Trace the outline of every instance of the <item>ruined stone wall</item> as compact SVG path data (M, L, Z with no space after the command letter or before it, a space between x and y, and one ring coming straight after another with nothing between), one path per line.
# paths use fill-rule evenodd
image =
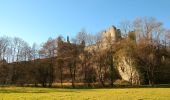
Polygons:
M112 26L106 30L102 32L101 41L99 44L95 44L85 47L85 50L90 51L90 52L94 50L100 50L98 49L103 50L108 48L108 44L114 44L120 37L121 39L121 35L119 29L118 29L114 26Z

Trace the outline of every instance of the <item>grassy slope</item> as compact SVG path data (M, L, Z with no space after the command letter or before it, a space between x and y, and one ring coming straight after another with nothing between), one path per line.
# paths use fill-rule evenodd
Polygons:
M137 88L113 89L67 89L49 88L38 88L20 87L1 87L0 90L0 100L89 100L87 99L94 100L116 100L114 99L123 100L154 100L170 100L170 88Z

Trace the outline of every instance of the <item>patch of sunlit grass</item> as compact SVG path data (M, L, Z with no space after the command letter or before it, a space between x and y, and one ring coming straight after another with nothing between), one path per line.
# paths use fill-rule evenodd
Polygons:
M52 88L45 88L27 87L1 87L0 90L0 100L86 100L90 99L95 100L134 100L157 100L169 100L170 98L170 88L127 88L121 89L123 88L102 89L70 89Z

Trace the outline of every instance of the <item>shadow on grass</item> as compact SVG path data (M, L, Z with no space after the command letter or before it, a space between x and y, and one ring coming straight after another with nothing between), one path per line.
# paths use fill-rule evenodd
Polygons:
M79 89L84 90L88 89L86 90L93 89L124 89L128 88L126 89L133 88L170 88L170 84L160 84L158 85L151 86L149 85L138 85L134 86L128 85L115 85L112 87L108 86L110 85L104 87L100 87L96 86L92 87L94 86L90 87L75 87L77 88L66 87L63 89Z
M0 93L48 93L45 91L26 91L14 90L10 90L2 89L1 88Z
M8 87L10 88L6 87L5 88L3 87L0 88L0 93L46 93L61 92L73 92L71 93L75 92L73 93L79 93L84 90L86 89L75 89L61 88L41 88L31 87L33 88L29 87L11 87L13 88Z
M143 88L170 88L170 84L162 84L158 85L151 86L147 85L136 86L120 85L116 85L113 87L79 87L73 88L69 87L61 88L54 88L56 87L50 88L34 87L0 87L0 93L45 93L60 92L65 92L80 93L82 91L96 91L96 89L132 89L136 88L134 89L140 88L138 89Z

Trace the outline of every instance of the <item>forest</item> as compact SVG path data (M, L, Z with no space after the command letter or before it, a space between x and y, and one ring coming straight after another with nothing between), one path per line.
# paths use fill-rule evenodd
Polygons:
M22 39L18 37L0 36L0 85L18 85L23 86L27 85L47 87L52 87L56 85L54 84L59 84L60 87L67 87L63 84L69 83L72 88L75 88L79 86L88 87L113 87L117 84L125 83L127 85L131 86L150 85L152 86L156 84L170 84L170 30L165 28L162 23L154 18L143 17L145 18L137 18L131 21L122 21L114 33L116 38L113 41L111 34L106 36L103 44L103 36L104 30L94 34L88 33L84 28L76 34L76 37L67 37L59 36L54 38L50 38L46 41L40 45L34 43L32 46ZM127 73L129 74L120 74L120 68L123 73ZM128 77L127 81L122 76L125 75L124 77ZM131 69L125 70L127 66ZM123 65L125 61L127 65Z

